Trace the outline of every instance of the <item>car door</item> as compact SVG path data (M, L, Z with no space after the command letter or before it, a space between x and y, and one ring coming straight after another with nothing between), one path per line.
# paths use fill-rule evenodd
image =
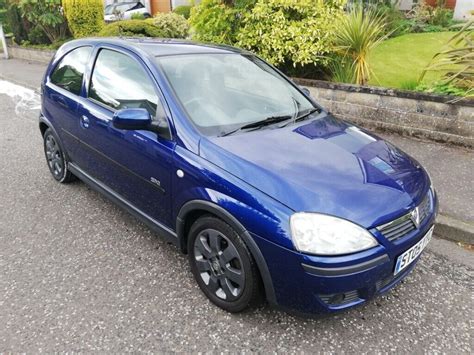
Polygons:
M138 57L130 53L102 47L98 52L90 77L87 93L79 107L81 132L79 136L81 143L80 153L77 161L78 165L91 175L112 189L131 204L152 218L170 227L172 226L170 205L171 201L171 173L173 169L173 158L174 142L167 137L158 136L155 132L139 130L123 130L115 128L112 123L113 114L117 110L127 108L146 108L153 118L166 117L162 99L150 72Z
M75 137L77 135L79 118L78 115L78 104L79 96L82 90L84 73L92 51L92 46L83 46L75 49L67 53L56 65L47 79L42 89L43 109L46 116L53 124L59 134L65 150L73 161L75 156L77 141Z

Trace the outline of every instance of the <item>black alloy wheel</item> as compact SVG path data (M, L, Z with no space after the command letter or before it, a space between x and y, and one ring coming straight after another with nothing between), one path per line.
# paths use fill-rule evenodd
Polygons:
M206 216L199 219L193 224L190 230L188 244L188 251L192 272L201 289L211 301L220 307L230 312L239 312L258 303L261 297L261 282L257 267L247 247L240 237L228 224L213 216Z
M194 243L194 254L195 262L201 278L206 285L209 291L213 293L222 300L233 301L237 299L242 293L245 283L245 271L243 270L241 258L232 242L224 235L215 229L205 229L199 233Z
M74 180L74 176L70 172L67 167L67 162L65 156L57 138L51 129L47 129L45 132L43 137L44 141L44 150L48 166L50 171L53 176L57 181L66 183Z

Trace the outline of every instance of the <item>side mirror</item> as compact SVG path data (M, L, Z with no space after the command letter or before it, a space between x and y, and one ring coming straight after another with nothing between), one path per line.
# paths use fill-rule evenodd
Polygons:
M169 137L169 130L166 124L154 122L151 117L149 113L146 109L140 108L128 108L116 111L113 116L112 122L114 127L125 130L145 130L152 131L164 136Z
M308 98L311 97L311 94L309 89L305 87L301 87L300 85L300 89Z
M139 108L129 108L116 111L113 117L113 126L119 129L130 130L148 130L152 122L149 112L145 109Z

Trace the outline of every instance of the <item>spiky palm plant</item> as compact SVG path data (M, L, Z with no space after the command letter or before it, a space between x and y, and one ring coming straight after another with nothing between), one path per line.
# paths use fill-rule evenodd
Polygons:
M428 71L436 71L444 73L443 78L443 84L450 84L467 89L466 96L474 96L474 20L471 20L462 27L447 43L446 47L442 50L434 55L431 61L428 65L422 72L419 80L421 81Z
M383 14L371 8L365 9L361 6L354 6L350 12L341 18L335 34L335 49L343 56L351 60L356 84L365 85L368 81L372 73L369 63L369 56L372 50L389 35L384 33L385 31L386 22Z

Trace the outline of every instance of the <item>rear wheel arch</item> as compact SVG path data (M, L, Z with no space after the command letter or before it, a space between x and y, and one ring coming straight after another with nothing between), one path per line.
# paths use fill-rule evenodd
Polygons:
M42 137L44 137L45 131L49 129L52 131L56 138L68 161L71 161L67 149L61 140L61 138L58 133L54 126L51 123L45 116L41 115L39 119L39 127Z
M264 287L266 298L271 304L276 304L276 298L270 273L266 262L260 249L250 234L245 228L232 214L222 207L212 202L203 200L194 200L186 203L182 206L178 214L176 226L179 247L183 253L187 253L187 240L189 229L196 220L205 215L212 215L222 220L231 226L240 236L247 246L257 265Z
M41 121L39 124L40 131L42 136L44 136L45 133L48 128L50 128L50 126L48 126L45 122Z

